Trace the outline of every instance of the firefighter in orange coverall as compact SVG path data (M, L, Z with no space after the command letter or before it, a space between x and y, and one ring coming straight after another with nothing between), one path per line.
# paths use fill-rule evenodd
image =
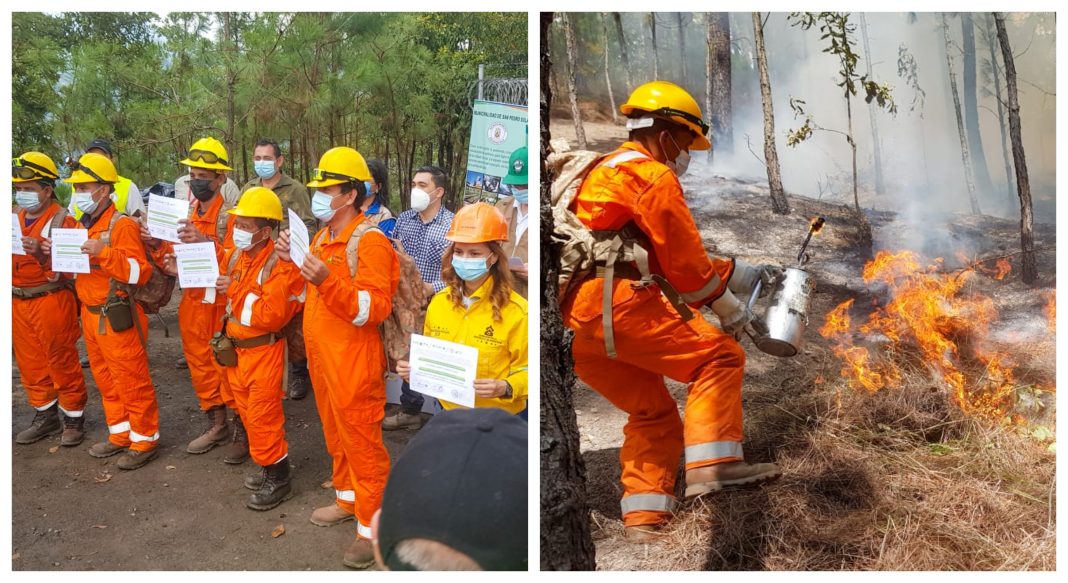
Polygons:
M248 441L239 413L235 413L233 436L227 420L227 408L238 411L233 397L225 383L223 374L213 356L210 341L213 335L220 330L226 307L226 296L212 287L183 289L178 312L178 320L183 349L193 387L197 395L201 409L208 418L208 428L186 446L187 453L196 454L206 453L218 445L230 444L223 454L224 463L242 464L248 457ZM190 168L190 187L194 198L188 219L181 219L178 235L182 243L214 242L221 267L225 250L233 248L233 217L225 213L229 206L221 193L229 168L226 148L218 140L208 137L195 142L184 159L180 163ZM177 273L173 252L173 243L151 238L145 225L142 229L142 235L158 263L173 276Z
M71 280L51 271L51 257L41 251L41 240L47 238L52 228L75 228L76 222L56 200L54 183L59 177L56 164L41 152L28 152L13 161L13 188L19 209L17 213L25 254L12 254L12 342L21 382L36 413L30 427L15 435L15 443L28 444L62 431L60 445L69 447L80 444L84 437L83 412L87 399L87 390L76 347L79 334L77 303Z
M81 322L92 373L100 392L110 435L108 440L91 446L88 453L96 458L108 457L127 450L117 464L120 469L136 469L154 459L158 452L159 429L158 408L146 351L147 318L140 306L121 289L112 294L113 283L136 286L143 285L149 280L153 268L142 245L137 221L118 212L109 198L118 177L110 158L91 152L82 156L67 182L74 186L74 202L82 212L81 227L88 229L88 239L80 250L90 256L90 272L78 274L74 284L81 304ZM130 326L116 332L112 324L123 319ZM46 253L51 253L51 240L41 243ZM108 304L106 316L101 310Z
M217 290L228 298L225 333L235 345L236 365L221 367L247 430L251 457L264 470L245 479L245 486L254 491L245 506L257 510L269 510L291 496L290 467L284 425L283 382L287 368L286 345L283 328L300 309L306 283L297 267L291 261L279 261L270 235L278 226L283 216L282 204L275 193L265 187L253 187L243 193L238 205L227 212L236 217L233 234L235 248L229 251L220 267L222 273L217 282Z
M686 322L658 285L634 286L640 275L634 263L616 263L611 297L615 358L609 356L602 319L606 266L600 265L596 276L584 280L566 299L562 308L565 324L575 331L573 351L577 376L629 415L620 455L624 493L621 504L628 535L641 540L669 519L678 502L673 495L678 460L685 450L687 497L733 485L753 483L779 475L774 464L748 464L743 461L741 392L745 354L735 337L749 326L759 332L764 326L731 291L747 298L758 279L775 277L777 268L709 257L685 200L678 178L689 162L689 150L708 150L711 146L698 104L683 88L658 80L638 87L620 109L629 118L630 140L600 160L583 181L571 210L593 231L632 230L649 257L649 271L666 279L686 304L695 308L710 304L724 330L717 329L699 315ZM663 377L690 384L683 424Z
M388 453L382 440L381 422L384 417L386 358L378 327L390 314L399 279L399 262L388 239L374 227L361 235L357 248L357 270L353 277L346 255L346 247L353 234L370 226L360 208L367 194L364 182L372 179L363 157L351 147L336 147L323 154L310 186L317 189L312 201L312 212L325 226L312 238L310 251L300 272L312 285L308 286L304 317L304 328L310 375L329 453L333 459L333 481L337 502L312 512L311 522L327 527L356 517L357 536L342 558L345 566L362 569L374 563L370 526L372 517L379 508L390 464ZM278 237L279 257L285 259L290 250L287 230Z

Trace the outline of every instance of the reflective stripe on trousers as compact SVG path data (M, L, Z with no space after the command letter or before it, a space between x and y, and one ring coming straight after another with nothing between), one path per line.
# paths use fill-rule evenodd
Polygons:
M677 509L678 503L674 496L659 494L637 494L625 497L621 501L621 506L622 514L638 511L673 512Z
M687 464L724 458L744 458L742 446L740 442L726 441L716 441L687 446L685 449L685 458Z

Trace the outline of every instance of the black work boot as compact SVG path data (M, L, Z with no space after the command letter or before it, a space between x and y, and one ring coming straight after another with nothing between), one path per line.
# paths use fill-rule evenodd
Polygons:
M280 504L292 495L290 480L290 466L287 457L280 461L263 469L263 481L261 487L251 495L245 505L249 508L262 511L271 509Z
M249 446L247 434L243 424L239 416L235 412L234 419L234 425L233 440L224 450L223 461L228 464L240 464L245 462L249 457Z
M66 447L71 447L79 445L83 441L85 436L84 427L84 416L74 417L70 417L64 414L63 419L64 430L61 437L61 441L60 445Z
M45 410L36 411L35 415L29 427L16 435L15 440L16 444L31 444L52 435L59 433L63 430L59 417L57 414L58 407L58 403L54 403Z
M310 384L310 379L306 362L304 363L297 363L292 366L289 378L288 391L288 397L293 400L300 400L306 397Z
M243 482L244 487L250 490L255 491L259 490L263 485L265 481L265 471L262 467L260 471L246 475Z

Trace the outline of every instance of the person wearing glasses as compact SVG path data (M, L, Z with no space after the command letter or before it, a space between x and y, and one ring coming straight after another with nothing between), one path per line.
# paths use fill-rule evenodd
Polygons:
M41 241L49 237L53 228L76 228L77 221L57 202L54 183L60 178L55 164L45 153L30 151L13 160L13 182L23 254L12 254L12 343L20 380L30 404L36 411L30 426L15 436L16 444L30 444L62 431L60 446L70 447L80 444L84 438L84 408L87 401L87 390L76 346L80 334L77 303L72 279L51 270L51 256L42 251Z
M186 446L186 453L203 454L220 445L229 445L223 455L223 462L231 464L243 463L249 456L247 435L237 410L235 402L213 353L210 342L214 334L220 330L223 316L226 312L227 296L213 288L183 288L178 317L183 351L200 407L208 419L208 428ZM234 216L226 213L230 206L220 193L230 168L226 150L222 143L212 137L205 137L194 143L186 158L179 163L190 168L190 184L195 200L191 206L188 219L179 219L178 236L182 243L214 242L217 259L221 266L225 251L233 248ZM153 238L148 234L147 226L142 226L142 237L165 271L173 275L177 274L173 243ZM227 419L227 408L235 412L233 433Z
M382 439L381 425L386 399L385 375L388 365L378 326L389 316L400 277L400 264L390 241L360 210L368 194L365 183L372 178L363 156L350 147L335 147L324 153L308 186L317 189L312 200L312 211L325 226L312 238L300 272L310 284L306 289L304 328L309 368L316 404L321 419L327 448L333 460L334 502L313 512L310 521L319 526L331 526L356 518L356 537L343 555L343 565L362 569L374 563L370 525L375 512L379 509L391 461ZM291 261L289 231L282 231L276 245L279 261Z

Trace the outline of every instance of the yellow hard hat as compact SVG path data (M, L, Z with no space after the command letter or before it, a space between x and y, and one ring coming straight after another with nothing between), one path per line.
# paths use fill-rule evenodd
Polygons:
M347 182L360 182L372 180L370 171L362 155L353 148L343 146L332 148L323 154L315 171L311 182L307 183L308 187L319 188L326 187Z
M619 108L624 115L630 116L633 111L643 111L687 127L696 135L690 150L707 150L711 148L711 144L707 137L709 127L703 120L701 111L695 99L684 89L672 83L664 81L652 81L637 87L631 94L626 103Z
M508 221L502 213L495 206L481 202L462 207L455 215L445 238L450 241L464 243L479 243L491 241L508 241Z
M86 183L118 183L118 176L113 162L104 155L95 153L87 153L80 158L76 169L66 181L71 184Z
M242 194L236 207L227 211L230 214L237 216L277 220L281 221L283 217L283 211L281 201L273 191L265 187L259 186L251 188Z
M187 158L179 162L185 166L216 170L228 171L233 169L228 164L228 157L227 152L223 144L219 141L210 137L205 137L194 143L187 154Z
M21 183L35 181L40 179L55 180L59 178L57 166L47 155L36 151L30 151L13 160L13 167L12 182Z

